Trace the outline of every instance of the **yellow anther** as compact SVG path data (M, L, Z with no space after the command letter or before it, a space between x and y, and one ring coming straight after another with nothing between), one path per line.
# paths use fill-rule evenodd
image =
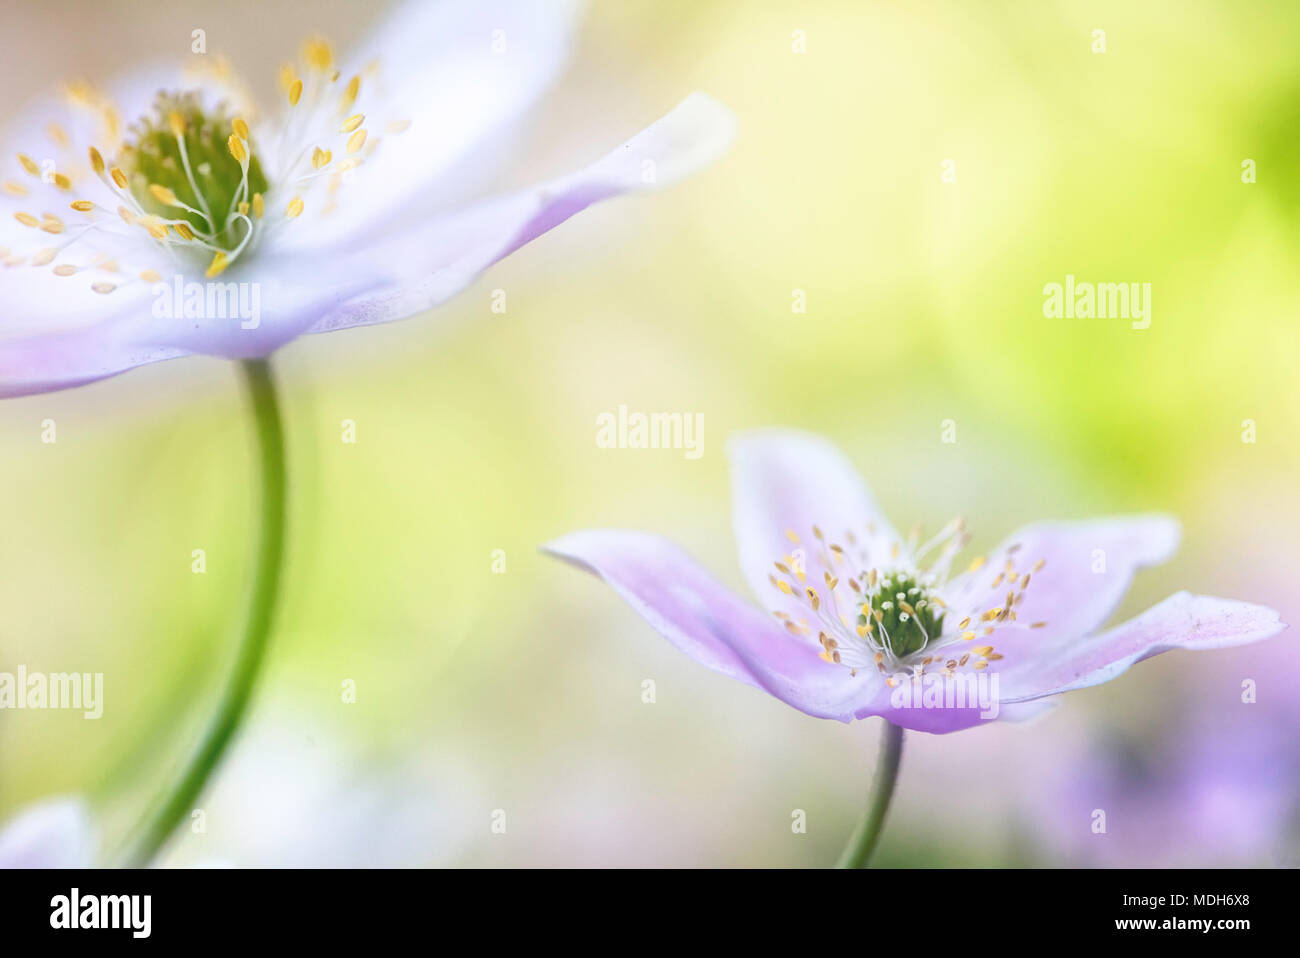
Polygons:
M66 191L72 189L72 183L69 177L61 173L55 173L52 178L55 186Z
M236 134L232 133L228 139L228 149L231 154L241 166L247 161L247 152L243 142Z
M121 169L115 166L111 170L111 176L115 184L121 189L125 190L128 186L128 181L126 176Z
M92 168L96 175L103 175L105 168L105 164L102 155L95 147L91 146L88 151Z
M53 271L55 275L63 277L74 275L77 271L77 267L69 264L62 264L55 267Z
M986 557L982 556L979 556L970 563L969 570L970 572L974 572L983 567L986 562Z
M313 150L312 161L313 168L318 170L323 168L331 162L332 156L332 151L327 151L317 147Z
M235 117L232 122L232 129L240 138L246 142L251 141L250 131L246 121L241 117Z
M18 153L17 157L20 163L27 172L31 175L36 176L40 176L40 168L32 158L22 153Z
M8 195L20 197L28 195L28 189L23 185L11 180L4 182L1 188Z
M47 126L46 130L51 139L60 147L67 147L69 140L68 135L61 125L55 122L51 122Z
M340 128L340 133L351 133L359 128L365 120L364 114L355 114L344 121Z
M350 109L355 102L358 96L361 79L359 75L355 75L349 80L341 97L340 102L340 112L345 112Z
M180 205L177 197L172 189L155 183L148 186L149 191L157 200L165 205L169 205L173 206Z
M183 115L177 111L171 111L168 116L168 125L170 130L175 137L179 138L183 136L186 130L186 125Z
M976 639L976 633L972 631L966 631L962 633L961 638L964 641L970 641Z
M292 64L286 63L280 67L278 74L278 80L281 90L286 93L292 88L293 84L297 78L295 70Z
M389 133L395 135L406 131L411 125L411 120L400 120L389 123L385 130Z
M187 241L194 240L195 236L190 227L184 223L175 223L173 228L177 234Z
M972 653L978 656L985 656L993 651L994 647L986 645L984 646L976 647L972 649Z
M333 61L333 54L330 45L321 37L312 37L305 41L303 49L303 60L311 67L322 72L328 70Z
M23 212L18 212L14 214L14 218L23 225L34 228L39 226L40 222L36 217L29 213Z
M94 208L94 204L91 201L79 200L70 204L70 207L75 210L81 212L89 212Z
M159 240L165 240L168 234L167 227L158 216L148 215L139 219L138 222L150 235Z
M129 225L134 225L136 218L134 213L126 207L119 205L117 212L124 222Z
M91 289L98 294L106 294L110 293L116 289L116 285L108 282L97 282L92 284Z
M783 580L777 580L777 587L787 595L793 595L792 587L788 583Z
M57 217L47 214L44 220L39 227L45 232L56 235L61 234L64 230L64 223Z
M254 215L257 219L261 219L264 214L264 200L261 193L255 193L253 197L252 206Z
M161 282L161 275L157 272L151 269L145 270L140 273L140 278L147 282L154 283Z
M301 97L303 89L303 82L299 79L295 79L292 83L288 91L288 98L291 106L296 106Z
M57 256L58 250L52 247L48 247L38 252L33 258L31 262L32 266L39 267L47 265Z
M250 209L250 205L247 201L243 201L238 204L238 212L246 217Z
M294 197L288 205L286 212L286 216L290 218L295 218L303 212L304 207L304 203L301 197Z
M229 265L228 258L224 252L217 252L214 257L205 274L207 278L212 278L223 272Z

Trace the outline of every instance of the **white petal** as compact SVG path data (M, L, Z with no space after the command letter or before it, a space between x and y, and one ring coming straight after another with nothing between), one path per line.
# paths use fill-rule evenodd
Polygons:
M418 197L421 209L432 210L452 199L438 181L453 179L461 186L464 172L484 173L499 162L506 151L489 146L500 134L514 132L528 108L548 89L568 60L579 5L573 0L483 0L449 3L409 0L387 18L361 48L349 56L342 76L361 75L363 84L355 110L366 115L372 139L385 140L348 179L341 192L338 209L326 216L311 207L302 215L302 227L283 237L283 249L321 248L352 237L366 227L389 223ZM385 136L385 125L394 121L409 121L409 127L399 134Z
M45 801L26 808L0 832L0 868L64 868L89 867L95 862L96 830L88 810L80 798L64 797Z

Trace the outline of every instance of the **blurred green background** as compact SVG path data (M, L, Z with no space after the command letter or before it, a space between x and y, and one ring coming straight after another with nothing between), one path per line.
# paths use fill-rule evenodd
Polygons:
M601 584L536 554L537 544L578 527L648 528L677 540L738 589L723 441L734 430L798 425L830 436L854 459L899 527L967 515L979 549L1025 521L1162 509L1182 518L1185 542L1172 563L1140 575L1120 614L1127 617L1180 588L1265 603L1296 620L1299 315L1300 8L1291 3L666 2L592 3L570 69L537 111L505 186L559 173L603 154L697 88L715 95L739 115L739 139L722 162L667 192L595 207L502 263L435 316L299 341L277 355L290 436L291 521L288 574L272 659L247 733L208 804L208 832L181 835L169 862L533 865L820 865L832 861L858 815L876 749L876 722L848 726L811 719L681 657ZM223 678L247 593L255 498L250 424L234 366L187 358L84 388L0 403L0 669L104 671L106 711L98 723L60 712L0 712L0 820L45 795L84 792L97 804L110 850L191 743ZM1130 864L1291 862L1300 756L1284 734L1276 758L1262 744L1297 698L1295 639L1287 633L1260 648L1157 658L1107 686L1073 694L1042 722L909 739L900 792L879 858L883 864L1103 864L1122 861L1121 826L1152 839ZM28 39L0 70L13 105L70 76L102 77L132 61L183 55L195 26L263 93L304 34L320 29L343 47L383 12L349 4L39 4L3 1L4 32ZM1224 823L1245 812L1228 802L1157 841L1153 826L1188 795L1157 796L1116 750L1161 769L1204 727L1236 729L1224 749L1259 753L1288 776L1225 783L1282 807L1259 836L1224 838ZM1043 285L1077 278L1153 284L1151 327L1134 331L1125 320L1043 318ZM618 408L704 414L704 455L596 447L596 416ZM1092 836L1088 816L1114 785L1133 797L1111 835ZM1239 703L1245 678L1259 683L1259 705ZM58 443L39 442L44 419L57 421ZM507 834L491 834L492 810L506 810ZM190 573L195 548L207 550L207 574ZM807 811L807 834L791 833L792 810ZM342 420L356 421L357 444L340 442ZM489 310L496 288L508 292L506 315ZM657 703L641 703L643 679L656 680ZM806 290L807 314L791 312L793 290ZM940 442L944 419L956 421L957 443ZM1242 160L1257 163L1257 183L1242 183ZM1119 767L1107 787L1092 764Z

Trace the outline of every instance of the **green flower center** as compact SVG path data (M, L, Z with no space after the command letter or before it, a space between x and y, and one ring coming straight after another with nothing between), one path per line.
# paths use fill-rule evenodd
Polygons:
M887 642L895 657L901 658L922 650L929 641L938 637L942 630L943 611L928 588L920 583L909 573L898 572L885 574L868 600L878 642ZM868 622L865 608L859 616L858 625L864 625Z
M242 119L231 118L224 103L206 114L193 93L158 93L154 115L143 117L130 128L136 138L121 149L120 165L128 180L130 192L145 212L182 227L173 226L183 237L186 229L211 247L229 252L239 247L253 229L247 213L255 195L267 192L268 184Z

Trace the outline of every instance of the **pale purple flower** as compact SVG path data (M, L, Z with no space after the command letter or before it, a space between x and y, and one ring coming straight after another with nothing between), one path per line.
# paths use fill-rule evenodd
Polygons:
M46 800L23 809L0 830L0 868L66 868L89 867L94 864L98 836L91 816L82 799L71 797L61 797Z
M0 140L0 397L78 386L151 362L197 353L239 359L262 358L301 334L392 321L438 306L471 283L485 268L598 200L670 184L717 157L729 144L735 122L726 108L699 92L602 159L578 171L518 192L475 200L468 188L509 152L509 141L566 61L577 4L518 0L436 3L411 0L385 19L371 37L338 63L324 41L308 41L297 66L282 69L279 102L259 111L227 66L212 56L190 58L205 69L140 68L102 89L80 82L24 111ZM185 284L209 283L192 308ZM243 303L223 292L242 283Z
M1110 680L1145 658L1178 647L1197 651L1266 639L1284 628L1274 610L1246 603L1178 592L1132 620L1098 633L1125 593L1137 568L1167 560L1180 536L1175 520L1154 515L1031 524L956 574L951 570L969 535L957 519L927 543L897 534L849 463L831 442L793 431L741 435L730 444L735 525L741 569L760 605L754 606L725 588L676 546L651 533L604 530L571 533L544 548L602 578L663 636L702 664L767 692L809 715L845 721L879 715L904 728L939 733L956 731L996 718L1018 718L1041 708L1050 696ZM974 688L978 678L993 688L993 711L973 701L924 699L923 689Z

